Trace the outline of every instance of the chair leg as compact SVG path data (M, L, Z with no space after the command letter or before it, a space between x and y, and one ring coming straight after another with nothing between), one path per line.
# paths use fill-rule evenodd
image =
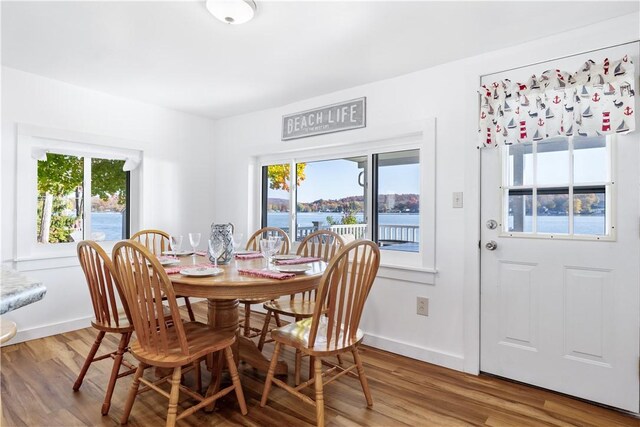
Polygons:
M309 374L308 378L310 379L314 377L314 367L315 357L311 356L309 356Z
M233 353L230 346L229 346L224 349L224 351L229 371L236 395L240 408L242 415L246 415L248 413L244 396L242 387L238 373L237 367L234 361Z
M187 307L188 314L190 321L194 321L196 320L195 317L189 298L185 296L184 298L186 309Z
M316 423L318 427L324 427L324 401L323 390L322 367L322 363L320 358L314 358L315 383L314 381L315 389L316 415Z
M343 364L342 358L340 354L337 354L336 357L339 365L342 366Z
M141 361L134 375L134 377L129 393L127 400L125 403L124 411L120 423L121 425L127 424L130 413L140 385L140 380L145 368L145 366Z
M204 397L208 397L218 392L220 388L222 374L222 370L224 365L223 358L223 351L219 351L215 360L216 362L212 361L211 377L211 381ZM205 412L211 412L214 410L216 401L215 400L208 405L204 408ZM211 355L213 360L213 353L212 355Z
M276 341L274 350L266 378L260 405L263 408L266 404L267 400L270 390L275 372L275 370L278 360L279 352L280 354L281 343Z
M274 313L274 317L276 324L276 325L278 328L282 327L281 321L278 313Z
M296 349L295 356L294 377L294 383L296 387L300 384L301 366L302 352L298 349Z
M108 384L104 402L102 406L102 415L107 415L110 408L110 404L112 396L118 376L123 359L123 355L127 348L131 335L131 333L123 333L121 337L117 351L114 360L110 379Z
M85 376L98 350L105 335L105 331L100 331L97 336L89 352L78 376L73 386L73 390L75 391L79 390Z
M251 334L250 324L251 308L251 304L247 303L245 303L244 324L244 336L248 338Z
M357 369L358 374L361 384L368 406L371 407L373 406L373 402L366 377L364 371L362 363L357 347L352 348L352 352Z
M196 382L195 386L198 393L201 393L202 389L201 365L201 360L197 360L199 361L194 362L194 370Z
M174 427L176 422L177 414L177 407L179 398L179 394L181 374L181 367L179 366L174 368L171 380L170 379L171 387L170 394L167 417L166 422L166 427Z
M267 310L267 313L266 313L264 322L259 341L257 346L259 351L262 351L264 344L266 340L266 337L269 331L270 322L272 313L271 310Z

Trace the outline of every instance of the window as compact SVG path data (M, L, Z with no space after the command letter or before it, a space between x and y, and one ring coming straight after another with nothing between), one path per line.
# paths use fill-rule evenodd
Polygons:
M131 227L138 228L140 223L141 173L142 152L121 146L135 147L136 142L70 131L18 124L17 131L17 170L18 176L16 192L16 243L15 262L20 263L26 268L34 268L77 265L76 240L91 239L107 243L103 246L108 251L111 242L127 238Z
M414 150L380 153L295 163L295 173L291 175L291 165L279 163L263 166L263 215L262 226L274 226L282 228L289 232L289 224L295 224L293 232L289 233L293 240L300 241L316 230L329 229L341 235L350 235L357 239L370 238L379 243L381 248L407 252L418 252L420 237L420 190L420 150ZM377 165L371 172L374 204L370 202L367 189L367 183L370 163ZM370 233L368 217L373 219L375 230ZM293 216L289 207L295 200L295 208ZM289 183L293 181L297 183L292 190Z
M39 244L67 243L88 239L99 241L115 241L127 238L129 234L129 213L127 208L129 195L129 172L122 171L125 161L93 157L85 157L49 152L38 161L37 174L38 201L36 218L37 240Z
M613 227L611 223L610 206L612 181L610 170L611 158L608 138L604 136L594 137L554 138L535 143L514 145L505 147L503 186L505 205L504 214L507 220L503 221L504 231L513 236L522 235L539 235L549 237L593 237L597 239L612 235Z
M296 191L296 240L300 241L309 234L319 229L330 229L342 235L350 234L357 238L365 237L367 232L366 209L366 191L365 187L367 160L366 155L346 158L302 163L297 163L298 183Z
M251 194L255 194L254 200L261 202L261 210L253 215L248 227L275 226L287 228L295 251L297 242L316 229L329 229L347 237L371 239L381 245L383 273L396 277L392 270L413 271L405 274L428 274L424 278L425 283L432 283L435 272L435 118L380 127L372 126L357 132L335 133L330 137L312 138L300 143L300 149L292 151L290 143L279 153L266 154L253 160L259 169L254 172L263 179L251 186Z
M373 155L377 173L377 179L374 191L376 195L375 224L374 230L377 234L373 236L373 240L379 243L381 249L415 252L419 252L420 220L420 171L419 150L407 150Z

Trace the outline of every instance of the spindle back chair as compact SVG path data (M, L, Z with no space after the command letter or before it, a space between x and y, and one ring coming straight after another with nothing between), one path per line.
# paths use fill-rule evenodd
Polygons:
M134 234L130 239L140 243L148 249L151 253L157 257L161 256L165 251L169 251L170 247L171 236L165 231L154 229L147 229L145 230L141 230ZM183 298L190 320L195 322L195 317L189 298L185 296L178 295L177 298Z
M315 405L316 409L317 425L324 426L323 381L322 358L348 352L353 355L354 365L347 368L334 365L323 375L340 371L326 382L332 381L356 369L368 406L372 406L373 403L358 350L364 335L359 326L365 304L378 270L380 261L380 251L375 243L365 240L358 240L347 245L331 260L321 280L318 290L313 317L275 329L271 333L275 346L266 380L261 402L261 406L265 406L273 383L296 396L302 401ZM274 376L276 364L282 345L289 345L312 357L315 376L308 381L294 388ZM315 402L298 390L313 384L315 388Z
M124 295L128 305L136 334L136 339L131 346L131 353L140 361L126 403L121 423L126 424L137 394L150 388L169 398L167 426L173 426L177 420L192 414L200 408L214 404L217 399L231 391L235 391L242 413L246 414L247 410L237 370L231 349L236 339L234 332L218 331L207 325L195 321L182 323L173 286L167 274L155 256L140 243L131 240L119 242L114 246L113 253L115 268L120 277ZM220 391L216 390L220 384L213 378L205 396L200 395L199 390L193 391L180 384L183 366L191 364L195 367L199 385L199 366L204 357L223 350L231 376L232 385ZM154 366L174 369L170 379L171 389L169 394L165 392L157 386L157 382L150 382L142 377L145 367ZM179 394L180 389L200 402L177 415ZM172 321L172 326L167 326L163 316L163 297L167 302ZM138 392L140 381L147 386ZM217 366L221 369L223 364L221 358ZM219 378L221 374L219 370L215 377Z
M77 246L77 255L86 280L95 317L91 324L98 332L96 339L89 353L73 386L73 391L78 391L90 366L93 362L113 357L113 366L102 408L102 415L108 414L112 395L118 378L135 372L134 367L123 359L124 353L128 352L128 346L133 330L133 326L126 301L123 296L121 286L112 262L104 250L95 241L80 241ZM95 357L98 350L106 333L116 333L121 335L117 350L99 357ZM120 368L123 363L129 370L120 374Z

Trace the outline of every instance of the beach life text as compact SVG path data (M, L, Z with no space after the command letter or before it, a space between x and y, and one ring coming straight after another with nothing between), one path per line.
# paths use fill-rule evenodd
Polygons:
M366 97L360 98L314 109L283 116L282 125L282 141L353 129L362 128L366 126Z

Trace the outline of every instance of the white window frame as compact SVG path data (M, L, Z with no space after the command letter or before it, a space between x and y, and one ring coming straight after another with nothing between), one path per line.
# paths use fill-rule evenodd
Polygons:
M85 157L119 160L124 160L135 166L130 172L129 216L131 229L136 229L140 222L141 178L141 167L135 167L142 162L142 151L123 147L137 145L131 141L92 135L76 132L44 128L35 126L19 124L17 135L16 223L16 251L14 259L20 269L20 263L27 263L24 269L36 269L77 264L76 243L41 244L37 242L37 154L44 152ZM91 203L85 203L85 231L90 230L90 217ZM91 188L90 181L85 185L83 197L87 200L91 200ZM103 247L109 251L115 242L105 242ZM43 264L31 265L32 261L49 260ZM85 161L85 177L87 171Z
M255 171L254 176L258 177L255 189L255 204L258 208L253 217L253 225L255 229L259 228L261 219L262 167L275 164L290 164L292 173L291 182L295 182L293 178L296 163L330 160L366 155L369 166L367 170L367 183L372 183L372 156L375 154L418 149L420 153L420 235L419 252L381 251L381 263L383 267L429 273L436 273L436 232L435 228L436 150L435 119L428 120L404 123L382 128L368 128L356 137L351 136L346 132L337 137L338 143L333 140L331 146L286 151L258 156L254 159ZM292 184L290 196L290 231L296 222L295 188ZM372 186L368 184L365 193L368 200L373 201ZM373 203L368 203L365 217L369 220L372 216ZM371 231L369 226L368 236L370 239Z
M600 182L577 184L578 188L585 185L604 186L606 201L605 227L609 232L604 235L573 234L574 220L573 208L570 208L568 217L569 227L568 234L560 233L540 233L536 231L537 221L537 189L557 188L559 185L537 185L537 145L546 141L533 141L533 184L520 186L509 186L507 182L509 149L507 145L501 148L502 181L503 185L500 188L502 204L501 210L502 214L502 221L499 237L512 238L547 239L561 240L616 241L616 218L615 203L616 199L615 158L615 148L616 144L615 135L609 135L605 137L607 141L608 178L607 182ZM532 189L532 219L534 227L532 232L520 232L508 231L508 193L509 189ZM573 142L577 137L568 137L569 167L569 181L567 185L570 203L573 207L574 173Z

